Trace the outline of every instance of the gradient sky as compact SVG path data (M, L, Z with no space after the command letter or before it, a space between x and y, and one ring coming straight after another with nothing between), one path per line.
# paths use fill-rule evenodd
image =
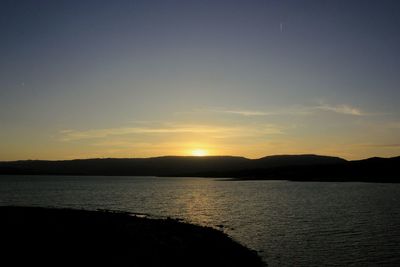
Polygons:
M89 1L1 0L0 8L0 160L33 159L61 159L103 157L143 157L165 155L190 155L194 149L203 149L213 155L239 155L253 158L274 154L316 153L340 156L349 159L358 159L373 156L394 156L400 154L400 2L380 0L340 1L198 0Z

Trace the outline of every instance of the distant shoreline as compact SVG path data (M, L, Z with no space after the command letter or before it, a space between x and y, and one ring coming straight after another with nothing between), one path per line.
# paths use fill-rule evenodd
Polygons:
M43 161L37 160L6 162L0 162L0 175L54 175L77 176L147 176L170 177L195 177L228 178L238 180L277 180L300 181L329 181L344 182L348 181L394 183L400 182L400 157L386 158L373 158L355 161L349 161L335 157L306 154L308 155L284 155L270 156L252 160L241 157L223 156L201 157L169 157L121 159L97 159L54 161Z
M189 178L204 179L213 179L219 181L233 182L250 181L270 181L281 182L279 181L309 183L314 182L327 183L331 182L346 183L371 183L392 184L396 184L400 183L400 177L398 181L393 179L385 180L368 180L336 179L307 179L302 180L280 179L276 178L276 179L270 178L272 179L260 178L253 178L249 177L245 178L225 177L217 177L207 176L209 177L201 176L170 176L132 175L79 175L81 174L73 175L63 175L41 174L0 174L0 178L7 176L30 176L35 177L40 176L75 177L105 177L109 178L116 177L138 177L161 178L178 178L185 179Z

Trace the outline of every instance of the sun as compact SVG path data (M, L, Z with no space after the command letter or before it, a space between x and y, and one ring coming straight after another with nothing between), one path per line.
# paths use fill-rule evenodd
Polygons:
M206 156L208 155L208 151L204 149L195 149L191 151L191 154L194 156Z

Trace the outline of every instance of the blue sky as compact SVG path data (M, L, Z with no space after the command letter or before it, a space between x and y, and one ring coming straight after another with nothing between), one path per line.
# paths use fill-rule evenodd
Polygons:
M395 1L203 1L32 1L0 1L0 28L2 36L0 46L0 160L29 159L58 159L100 157L142 157L162 155L190 155L194 149L205 149L208 154L241 155L253 158L271 154L317 153L335 155L353 159L375 156L392 156L400 154L400 109L399 104L400 34L400 4Z

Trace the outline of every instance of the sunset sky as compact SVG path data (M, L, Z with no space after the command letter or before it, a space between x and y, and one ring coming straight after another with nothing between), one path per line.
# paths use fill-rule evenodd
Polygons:
M254 158L275 154L298 154L309 153L339 156L348 159L359 159L374 156L400 156L400 1L345 1L211 0L107 1L1 0L0 9L0 160L35 159L62 159L104 157L145 157L167 155L237 155Z

